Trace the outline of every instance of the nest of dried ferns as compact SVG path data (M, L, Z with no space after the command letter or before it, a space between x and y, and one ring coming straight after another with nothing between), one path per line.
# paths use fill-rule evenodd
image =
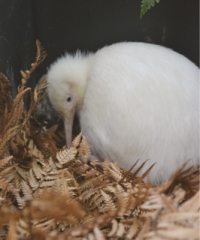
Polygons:
M34 118L34 108L43 95L43 90L46 86L45 79L41 81L39 86L33 91L25 86L30 75L43 60L46 55L39 42L36 42L37 50L36 61L31 66L31 70L21 71L22 82L18 89L18 94L14 100L9 93L11 85L5 75L0 74L0 184L0 239L8 239L12 240L19 239L95 239L99 240L110 239L199 239L199 170L191 172L191 169L177 171L170 181L160 186L153 186L143 182L143 178L147 175L148 171L141 177L137 177L137 173L143 166L138 167L134 166L132 172L120 169L118 165L107 160L101 162L97 159L89 160L91 153L87 140L80 133L74 140L70 150L58 148L53 137L56 125L44 132ZM25 113L23 109L24 103L24 97L29 93L31 100L29 111Z

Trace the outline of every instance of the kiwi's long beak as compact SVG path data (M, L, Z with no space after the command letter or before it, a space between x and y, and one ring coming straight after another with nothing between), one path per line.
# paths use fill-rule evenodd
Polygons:
M64 118L64 126L65 130L66 144L68 150L71 146L72 140L72 131L73 125L74 115L75 111L73 110L71 113L69 118L65 117L67 118Z

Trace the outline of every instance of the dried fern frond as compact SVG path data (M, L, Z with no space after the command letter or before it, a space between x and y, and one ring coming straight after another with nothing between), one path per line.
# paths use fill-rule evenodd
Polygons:
M39 40L36 40L36 51L37 49L36 55L36 59L35 63L31 64L32 68L31 71L35 70L37 67L38 66L41 64L46 57L47 55Z
M36 145L37 149L38 149L41 151L45 158L47 158L51 157L54 159L56 158L56 154L58 151L56 144L53 138L52 139L52 134L49 132L44 132L40 129L38 127L32 126L31 127L31 135L35 145ZM55 129L56 128L52 129L55 130Z
M72 142L72 147L76 147L75 148L79 147L81 141L82 135L82 133L80 133L80 134L76 136Z
M47 55L41 44L37 39L36 41L36 58L35 62L31 64L31 68L28 70L23 71L22 69L20 72L22 76L21 83L21 84L18 88L18 92L21 92L24 88L26 84L28 79L29 79L32 72L43 62Z
M186 191L186 199L188 199L191 197L198 191L199 187L199 179L200 181L199 174L200 174L199 170L195 170L191 168L186 168L187 164L186 162L182 167L183 168L178 169L167 183L164 184L162 189L161 190L162 193L168 194L174 191L174 189L178 186Z
M13 157L14 156L9 156L3 159L0 159L0 171L2 171L2 169L3 169L8 166L8 165L10 162L10 161Z
M45 76L43 76L36 88L34 90L34 95L33 93L34 97L34 100L36 103L44 97L45 93L45 91L44 91L47 85L46 79Z
M11 109L13 102L11 95L10 89L11 91L11 85L7 77L2 73L0 73L0 108L0 127L1 125L0 131L0 135L2 135L2 132L6 123L8 116L9 113Z
M7 145L8 145L10 140L20 132L27 122L27 120L28 119L24 118L23 106L24 106L23 98L26 93L30 91L30 88L26 88L28 89L25 89L18 94L12 103L12 105L10 109L10 111L7 115L7 117L4 121L5 123L2 127L2 131L0 137L0 157L3 157L4 155L8 150Z
M90 156L91 156L91 152L89 144L87 140L84 136L82 136L82 140L80 145L79 148L79 156L83 157L82 158L82 161L87 162Z

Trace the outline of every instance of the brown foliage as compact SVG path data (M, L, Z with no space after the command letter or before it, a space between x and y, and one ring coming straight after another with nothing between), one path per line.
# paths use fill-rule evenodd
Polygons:
M74 140L70 149L57 147L53 136L56 130L56 125L44 132L37 124L33 124L34 117L33 112L35 106L42 96L46 84L44 79L34 91L24 86L34 69L41 63L46 55L39 42L37 42L37 51L36 62L31 65L31 70L21 71L22 83L18 89L18 93L15 99L11 99L9 80L0 72L0 185L0 239L61 239L150 239L198 239L199 213L199 169L192 173L190 169L185 170L185 168L178 170L168 183L158 186L153 186L143 182L143 178L148 174L151 168L141 177L136 177L143 164L138 168L134 164L132 172L119 168L119 166L108 159L101 163L98 159L91 159L90 147L85 137L80 133ZM32 98L28 113L23 112L24 96L29 93Z

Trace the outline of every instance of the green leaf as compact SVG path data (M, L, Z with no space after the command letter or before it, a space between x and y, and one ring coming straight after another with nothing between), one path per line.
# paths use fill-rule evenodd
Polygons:
M150 8L155 6L155 3L159 3L161 1L159 0L142 0L141 3L140 14L140 18L144 17L143 16Z

